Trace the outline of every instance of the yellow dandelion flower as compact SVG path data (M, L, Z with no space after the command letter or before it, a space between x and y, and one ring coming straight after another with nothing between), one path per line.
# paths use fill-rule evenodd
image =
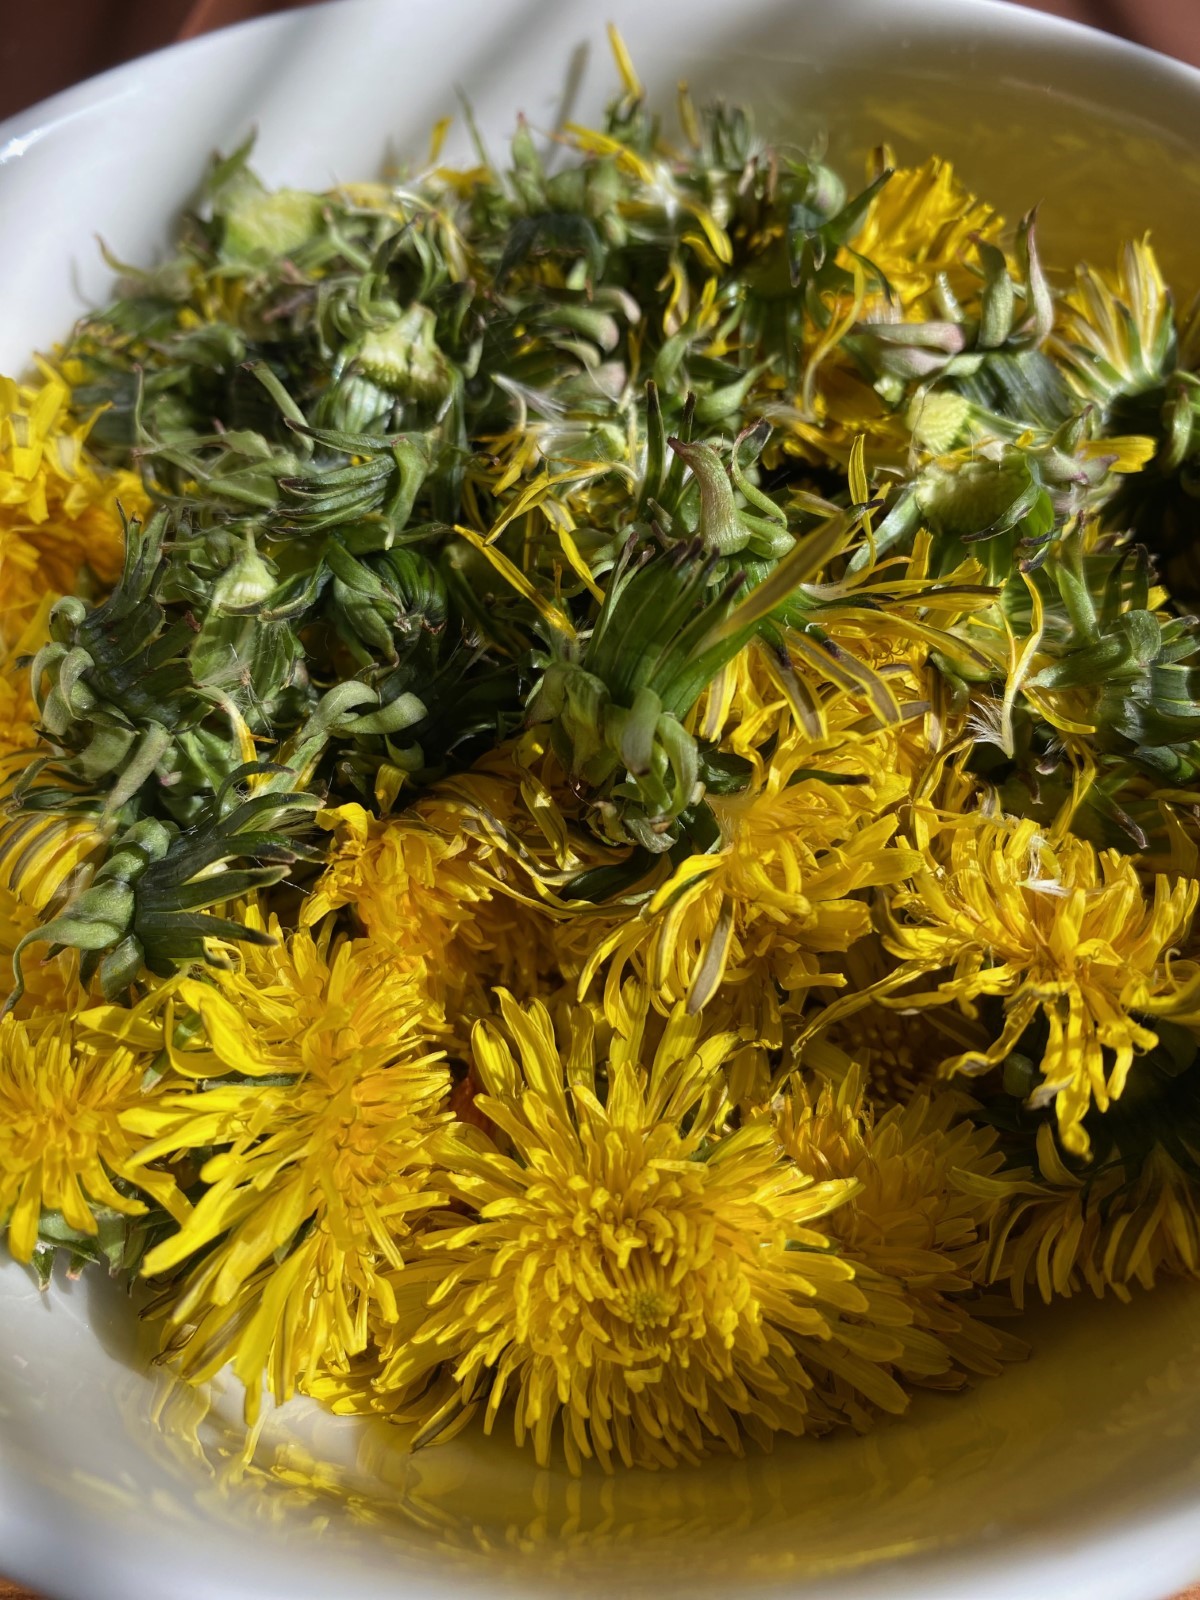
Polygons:
M454 1017L478 1015L490 1009L490 985L500 982L532 995L561 965L553 918L525 896L506 895L497 879L495 862L485 865L475 844L452 819L445 833L430 825L427 807L377 821L356 805L345 805L336 814L337 837L329 867L302 908L302 921L310 927L341 906L352 906L360 926L397 962L423 968L431 996Z
M7 1228L8 1246L16 1260L30 1261L38 1241L39 1222L45 1212L57 1212L69 1229L91 1237L98 1232L97 1211L102 1208L128 1216L144 1215L148 1207L135 1191L141 1191L181 1220L189 1209L170 1176L138 1161L138 1143L125 1126L126 1115L144 1104L146 1059L127 1047L92 1044L78 1037L67 1020L25 1022L8 1015L0 1019L0 1218Z
M302 924L312 927L332 911L350 905L366 932L401 960L427 962L435 982L447 974L449 945L462 935L469 941L474 909L491 894L486 880L475 870L470 840L460 832L446 835L432 827L414 810L378 820L358 804L347 804L321 814L318 820L335 832L327 868L302 909Z
M52 956L46 946L38 946L23 955L22 966L25 989L16 1006L16 1015L21 1018L67 1016L84 998L79 984L77 952L64 951ZM41 925L43 918L30 904L15 895L0 882L0 993L6 993L11 984L16 952L22 938Z
M905 1106L894 1106L875 1122L865 1113L861 1075L855 1070L838 1087L825 1086L815 1098L799 1092L785 1102L779 1118L779 1138L789 1157L815 1178L851 1179L857 1188L850 1202L831 1215L826 1228L846 1258L865 1265L897 1289L913 1312L914 1327L935 1337L949 1352L954 1366L917 1379L935 1387L958 1387L966 1374L993 1375L1024 1346L977 1317L979 1299L972 1271L993 1203L956 1182L961 1171L987 1179L1003 1165L995 1134L968 1121L969 1100L955 1093L919 1094Z
M933 1088L947 1059L990 1044L990 1036L980 1023L949 1007L918 1007L906 1002L904 991L905 974L901 973L899 993L893 996L895 965L874 933L831 962L842 982L826 990L816 987L799 995L793 1009L799 1030L797 1064L837 1087L855 1073L861 1077L869 1103L877 1110L909 1101L922 1090Z
M377 1046L408 1031L417 1011L424 1031L431 1037L445 1029L444 1019L429 990L419 963L396 963L388 946L376 940L332 939L332 927L286 934L277 917L267 916L252 902L241 911L241 920L250 928L268 933L275 943L239 945L232 966L209 973L206 981L185 976L163 987L160 998L189 1007L204 1024L203 1036L173 1050L174 1065L187 1077L205 1079L236 1072L258 1077L303 1073L307 1040L314 1034L335 1034L347 1050Z
M1004 222L992 208L972 195L956 176L950 162L934 156L920 167L896 170L873 199L853 244L854 250L877 266L887 279L905 316L919 321L929 313L924 303L940 275L945 275L956 295L965 298L978 291L978 280L966 264L975 235L994 241Z
M958 1174L958 1179L992 1209L976 1272L982 1283L1006 1283L1018 1308L1024 1306L1027 1289L1034 1288L1044 1302L1085 1291L1129 1301L1133 1287L1153 1288L1159 1278L1200 1274L1200 1218L1197 1207L1197 1184L1161 1145L1156 1145L1136 1173L1118 1159L1096 1172L1077 1173L1062 1160L1049 1125L1044 1123L1037 1135L1037 1172L1026 1168L1010 1172Z
M415 809L430 825L449 835L467 830L497 890L514 896L568 879L593 866L611 864L611 854L581 822L579 803L551 749L545 729L533 729L484 756L468 771L442 781Z
M571 958L559 941L556 925L566 913L553 888L607 859L595 840L569 819L542 771L548 762L542 740L528 736L489 754L473 769L440 783L403 813L375 820L360 806L348 805L323 815L335 836L327 870L302 908L302 922L312 926L340 907L352 907L361 926L402 961L424 961L434 993L454 1016L484 1014L492 1009L490 993L497 986L530 996L559 981Z
M38 746L35 709L28 691L28 671L21 669L12 658L0 668L0 787L7 788L12 777L23 769Z
M1074 285L1059 300L1059 320L1048 348L1058 360L1070 382L1084 398L1106 403L1119 393L1137 393L1162 382L1174 345L1174 306L1148 238L1126 242L1114 274L1084 264L1077 269Z
M0 793L4 792L15 775L23 769L39 744L38 725L39 719L28 668L22 659L34 653L46 640L50 599L48 595L12 643L12 647L5 656L3 649L3 634L0 632Z
M212 986L186 979L166 991L171 999L194 1007L204 1023L206 1046L174 1053L183 1072L205 1074L202 1088L166 1093L125 1121L145 1141L138 1166L223 1145L200 1169L205 1189L185 1226L146 1255L148 1275L173 1273L204 1251L170 1302L167 1324L185 1376L200 1382L229 1362L247 1390L247 1413L257 1414L264 1382L281 1401L322 1361L337 1363L365 1347L370 1309L386 1320L396 1312L385 1268L401 1265L400 1244L423 1214L445 1197L430 1176L429 1138L448 1118L443 1108L451 1083L440 1051L429 1047L428 1002L415 971L401 968L371 947L350 940L327 952L303 931L281 946L258 953L257 964L214 974Z
M16 952L22 939L46 922L50 908L84 880L86 863L104 837L102 829L86 818L46 813L0 822L0 1001L14 983ZM68 950L54 955L46 945L36 945L24 952L20 961L24 992L17 1004L18 1016L65 1014L84 999L79 983L77 952Z
M869 562L835 582L821 584L819 592L826 605L821 618L823 630L834 644L877 673L887 671L897 697L927 702L938 676L928 660L933 649L977 675L999 675L1008 664L1007 638L996 636L994 618L995 590L987 584L985 569L973 555L963 560L952 570L938 574L934 568L935 546L929 530L919 530L908 555Z
M938 1028L938 1014L917 1010L892 1008L875 1001L837 1020L820 1036L823 1049L814 1041L805 1048L805 1065L840 1080L853 1064L863 1069L873 1104L905 1103L937 1077L942 1062L957 1051L952 1037ZM827 1060L836 1053L837 1067L830 1071Z
M606 1004L613 1018L620 1016L620 983L631 964L645 977L659 1005L668 1008L681 1001L698 1010L724 985L753 985L772 1009L768 989L771 979L790 992L822 980L819 954L843 951L871 930L870 908L860 891L901 880L921 864L913 851L895 846L896 818L886 812L909 792L904 778L887 768L887 745L866 737L839 739L825 750L794 734L777 746L764 773L743 793L708 797L721 836L711 851L686 858L636 915L623 917L592 948L580 986L584 989L607 960Z
M119 573L123 556L123 533L118 505L130 516L143 514L149 505L138 475L126 470L106 472L88 459L84 446L90 423L75 423L69 415L70 389L60 376L43 367L40 386L26 386L0 376L0 643L14 639L33 615L42 595L74 592L79 569L88 565L102 584L112 583Z
M840 744L855 745L874 725L879 765L906 778L914 788L928 776L939 748L965 726L965 713L947 716L939 675L929 662L930 648L981 662L980 652L950 629L965 616L991 600L990 590L977 595L968 591L979 575L977 562L964 563L946 582L946 588L964 587L964 595L950 594L938 605L924 566L929 541L922 535L905 573L890 580L869 570L819 588L824 605L821 624L832 650L788 630L778 650L753 641L719 673L697 705L693 727L701 737L758 766L761 748L803 736L812 741L812 765L818 769L828 764L823 752ZM905 716L905 709L939 704L939 712Z
M746 759L753 760L760 746L794 725L794 713L787 685L780 677L778 660L757 641L752 641L718 672L698 700L690 725L700 737Z
M835 298L827 326L812 328L804 381L794 407L773 407L772 417L784 429L783 450L810 461L848 464L857 440L865 440L874 464L907 473L911 468L913 419L888 407L841 347L844 338L859 321L939 321L946 313L933 292L940 282L958 299L968 300L978 294L980 279L970 266L975 236L993 242L1002 228L1002 219L961 184L947 161L934 157L918 168L896 170L873 198L845 262L855 287ZM962 409L939 398L921 403L925 430L937 438L947 423L932 427L934 413ZM863 266L864 258L874 264L888 281L890 296L877 289Z
M0 821L0 882L26 906L41 914L54 902L64 900L76 887L81 887L88 870L88 860L109 837L109 831L94 818L66 813L39 812Z
M1132 860L1069 835L1052 843L1033 821L976 816L953 828L947 867L927 862L909 887L891 895L883 943L913 976L947 970L925 1003L958 1002L972 1015L975 1000L992 995L1004 1000L1004 1024L999 1037L988 1049L967 1052L946 1062L944 1070L978 1072L1003 1062L1039 1016L1048 1031L1039 1066L1043 1080L1030 1097L1031 1106L1054 1103L1064 1147L1073 1154L1086 1155L1090 1143L1082 1121L1093 1103L1102 1111L1122 1093L1136 1054L1154 1047L1158 1038L1145 1019L1148 1009L1168 1010L1173 996L1185 1002L1184 973L1173 969L1171 957L1189 932L1200 885L1159 876L1148 901Z
M78 851L68 848L64 854L61 832L50 825L56 843L46 857L47 818L41 817L0 823L0 996L9 988L15 954L21 939L44 920L40 910L58 889L61 879L78 865ZM17 664L19 657L35 649L43 638L48 602L41 606L6 660L0 661L0 796L38 748L37 719L27 668ZM78 995L76 958L72 952L52 957L44 946L27 953L23 962L26 990L17 1008L20 1017L65 1012ZM76 820L69 830L72 841L91 836L91 827Z
M651 1467L697 1458L716 1446L741 1453L745 1436L765 1445L773 1433L823 1430L839 1417L816 1397L814 1372L837 1375L865 1403L900 1411L907 1398L888 1367L907 1349L889 1297L876 1321L876 1295L830 1247L824 1220L851 1196L853 1181L817 1181L783 1158L770 1117L751 1118L727 1132L723 1060L731 1041L677 1008L652 1044L644 1035L648 1002L628 1002L638 1026L599 1051L592 1015L578 1007L561 1048L546 1008L500 996L504 1029L482 1022L474 1030L475 1065L487 1093L481 1102L504 1144L478 1136L455 1153L449 1182L470 1216L435 1220L396 1284L407 1308L387 1337L375 1379L377 1407L425 1424L419 1443L481 1409L488 1431L509 1401L517 1439L547 1463L558 1436L573 1472L588 1458ZM349 1405L363 1403L352 1384L335 1378L325 1393ZM929 1340L931 1367L945 1363L945 1354Z

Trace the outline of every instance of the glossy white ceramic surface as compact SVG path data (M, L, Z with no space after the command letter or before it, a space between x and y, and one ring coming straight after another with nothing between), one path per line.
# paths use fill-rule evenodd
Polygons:
M0 1566L66 1600L412 1600L465 1593L675 1597L792 1595L801 1600L1159 1600L1200 1572L1200 1292L1180 1285L1127 1306L1077 1302L1028 1319L1035 1357L966 1397L920 1399L909 1417L868 1437L786 1445L770 1456L666 1474L583 1479L536 1469L505 1442L467 1438L408 1459L391 1432L290 1407L270 1421L250 1466L241 1465L236 1395L219 1394L209 1418L148 1368L130 1304L106 1281L61 1282L41 1296L23 1269L0 1261ZM891 141L902 160L937 147L1011 214L1039 198L1050 258L1111 257L1121 236L1150 227L1180 288L1200 283L1200 75L1084 30L983 0L612 0L603 9L549 0L347 0L342 4L265 20L123 67L0 126L0 370L20 370L33 348L48 347L110 282L93 236L126 261L151 261L215 147L227 149L257 125L257 165L267 179L308 186L371 173L424 148L430 125L467 93L486 139L498 148L520 109L540 128L595 115L613 86L601 23L610 16L623 28L643 76L669 109L676 79L755 101L767 126L807 140L822 132L851 171L874 142Z

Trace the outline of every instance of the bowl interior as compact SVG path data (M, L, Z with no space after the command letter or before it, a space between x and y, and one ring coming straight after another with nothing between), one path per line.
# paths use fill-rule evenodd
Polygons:
M235 1392L218 1389L210 1412L151 1368L132 1305L106 1281L57 1282L46 1295L7 1260L0 1265L0 1563L68 1598L379 1597L487 1590L618 1593L1004 1597L1034 1593L1155 1600L1193 1574L1200 1489L1200 1290L1171 1285L1128 1305L1073 1302L1025 1318L1034 1358L966 1396L918 1399L909 1416L868 1436L780 1446L773 1455L665 1474L582 1479L534 1467L505 1440L468 1437L410 1458L388 1427L336 1420L300 1404L273 1415L247 1462ZM213 151L258 126L257 166L268 180L320 187L417 154L461 86L492 149L500 149L519 109L540 129L596 116L615 82L593 8L551 0L349 1L267 20L117 70L0 127L0 204L14 248L0 253L0 370L21 370L33 348L47 348L110 283L94 234L124 261L152 261ZM1037 201L1049 261L1112 260L1121 239L1150 230L1181 297L1200 284L1192 221L1200 204L1200 75L1120 44L1001 4L883 0L612 3L605 9L622 28L644 79L669 113L676 81L754 103L766 128L805 142L822 137L850 176L882 140L904 161L937 150L1012 218ZM448 156L468 154L460 116Z
M167 1580L172 1600L329 1600L350 1592L365 1600L463 1593L604 1596L803 1596L823 1600L1008 1600L1019 1595L1160 1600L1195 1571L1195 1507L1200 1495L1200 1322L1195 1289L1172 1284L1129 1305L1077 1301L1026 1317L1033 1358L965 1395L918 1397L908 1415L865 1436L780 1442L774 1452L657 1474L584 1475L538 1468L505 1437L468 1436L410 1456L389 1424L348 1422L295 1402L270 1416L248 1461L237 1390L218 1384L209 1404L148 1364L150 1342L123 1293L103 1279L59 1280L46 1295L9 1265L0 1274L3 1344L0 1354L0 1549L5 1565L71 1600L161 1600Z

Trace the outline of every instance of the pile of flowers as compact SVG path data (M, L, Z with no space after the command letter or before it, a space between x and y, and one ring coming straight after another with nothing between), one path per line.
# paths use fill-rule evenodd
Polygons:
M1012 232L937 159L902 171L880 150L859 194L808 152L765 142L744 110L680 101L681 141L670 148L617 39L623 89L604 126L541 140L522 122L506 170L429 163L414 177L315 194L263 188L242 150L217 163L169 261L128 281L26 385L0 381L0 947L14 974L0 1033L0 1217L11 1253L48 1278L56 1255L146 1282L166 1357L196 1383L231 1367L251 1415L296 1393L405 1422L416 1445L503 1424L542 1461L656 1467L902 1413L916 1388L957 1389L1025 1353L1014 1314L1030 1297L1131 1293L1200 1269L1199 627L1191 615L1200 495L1200 314L1180 315L1143 240L1108 270L1048 273L1030 214Z

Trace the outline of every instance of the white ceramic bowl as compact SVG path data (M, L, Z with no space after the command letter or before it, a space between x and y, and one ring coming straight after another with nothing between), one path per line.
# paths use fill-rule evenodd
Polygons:
M129 1303L106 1281L59 1282L43 1296L21 1268L0 1262L0 1567L64 1600L407 1600L469 1592L685 1596L887 1597L896 1600L1161 1600L1200 1571L1200 1290L1180 1284L1126 1306L1075 1302L1029 1318L1034 1359L966 1396L918 1400L907 1418L868 1437L782 1445L772 1456L665 1474L583 1479L537 1469L504 1442L470 1438L406 1459L388 1431L289 1407L271 1419L249 1469L238 1466L237 1396L224 1393L202 1427L189 1398L149 1371ZM1194 220L1200 212L1200 74L1080 28L984 0L614 0L603 8L550 0L347 0L342 4L266 19L122 67L0 126L0 370L17 371L108 287L94 234L126 261L151 259L215 147L228 148L257 124L257 165L268 180L315 186L376 171L387 154L417 151L463 87L487 139L500 146L520 109L541 127L597 114L614 83L601 29L607 13L623 30L646 82L668 105L677 78L755 102L766 125L805 137L827 128L834 156L852 166L881 138L910 158L936 147L1011 215L1038 198L1050 258L1111 258L1119 238L1151 227L1169 272L1189 291L1200 277Z

